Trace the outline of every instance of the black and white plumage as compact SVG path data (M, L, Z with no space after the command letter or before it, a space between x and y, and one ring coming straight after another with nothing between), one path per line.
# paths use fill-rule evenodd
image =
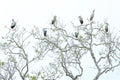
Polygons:
M75 37L78 38L79 33L77 32L75 32Z
M92 14L90 16L90 21L93 20L94 16L94 14L95 10L93 10Z
M13 29L16 25L16 21L15 23L14 19L12 19L11 28Z
M105 32L108 32L108 28L109 24L107 23L105 23Z
M47 29L45 27L43 30L43 35L46 36L47 36Z
M54 16L52 21L51 24L55 24L56 20L56 17L58 16Z
M79 17L79 20L82 25L83 23L83 19L80 15Z

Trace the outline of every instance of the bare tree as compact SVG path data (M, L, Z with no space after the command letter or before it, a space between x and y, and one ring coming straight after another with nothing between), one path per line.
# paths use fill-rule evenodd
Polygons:
M106 23L103 23L99 24L94 22L93 18L87 22L84 21L84 25L83 23L76 26L72 23L72 24L73 25L68 27L71 28L75 29L75 31L73 30L70 31L66 29L66 25L61 24L57 18L55 18L55 24L50 24L51 27L42 29L39 27L34 27L31 32L27 32L24 28L12 31L11 29L2 40L0 45L2 51L6 57L6 61L1 61L0 64L0 78L4 80L14 80L18 78L16 77L19 77L23 80L28 80L26 79L35 80L55 80L65 78L73 80L78 80L88 72L84 71L88 68L90 69L94 68L94 73L92 77L92 80L99 80L101 76L115 69L120 65L120 47L119 49L120 44L120 40L119 35L117 35L110 31L109 26L108 24L107 27L107 32L106 29ZM31 69L35 66L39 66L39 69L35 69L32 72ZM41 63L37 64L36 62L42 62L46 65L44 65ZM47 60L50 62L45 62L45 60ZM90 67L86 66L84 65L89 65ZM32 65L33 63L36 65Z
M93 22L95 21L88 21L88 23L76 26L73 25L74 28L77 28L77 31L69 33L61 24L56 24L51 27L52 28L47 29L52 32L48 33L48 36L44 38L44 41L52 47L50 49L53 54L51 54L56 56L56 60L55 60L59 66L59 71L60 69L62 73L64 76L64 74L73 80L75 80L79 79L83 75L85 67L81 65L84 64L83 58L84 56L91 55L88 57L92 59L91 63L89 63L92 67L96 69L96 71L95 69L96 74L94 74L93 80L98 80L101 75L103 75L108 72L113 70L120 65L119 56L120 56L119 53L120 52L119 47L119 36L117 36L109 30L106 31L106 24L102 23L100 25L96 23ZM79 32L78 37L75 36L76 32ZM55 65L57 64L52 63ZM40 40L37 38L36 38L36 39ZM57 23L59 23L58 21ZM108 25L107 27L109 27Z
M31 33L26 31L25 28L21 28L23 29L15 30L11 30L7 33L5 37L2 37L1 44L1 49L4 54L6 57L5 61L3 61L4 65L1 65L0 70L1 70L1 74L0 74L1 79L6 80L14 80L22 78L20 79L25 80L32 77L29 76L31 75L30 72L30 68L31 70L30 65L31 63L37 60L37 61L42 60L47 51L47 48L43 45L40 45L45 47L43 48L41 48L37 43L36 45L37 41L33 40L35 39L33 38ZM40 40L39 42L40 44L42 44L42 42L40 43ZM38 49L38 45L39 47L39 52ZM18 78L19 77L21 78Z

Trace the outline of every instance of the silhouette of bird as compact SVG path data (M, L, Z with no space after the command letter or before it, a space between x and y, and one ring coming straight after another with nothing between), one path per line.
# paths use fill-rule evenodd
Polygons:
M52 21L51 24L55 24L56 20L56 17L58 16L54 16Z
M109 24L107 23L105 23L105 31L108 32L108 28Z
M90 21L93 20L94 16L94 14L95 10L93 10L92 14L90 16Z
M83 19L80 15L79 17L79 20L82 25L83 23Z
M46 36L47 35L47 31L45 27L43 30L43 35Z
M78 38L79 33L77 32L75 32L75 37Z
M13 29L16 25L16 21L15 23L14 19L12 19L11 28Z

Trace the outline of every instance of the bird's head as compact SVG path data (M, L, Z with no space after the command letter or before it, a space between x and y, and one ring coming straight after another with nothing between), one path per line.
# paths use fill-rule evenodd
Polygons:
M77 17L81 20L83 19L82 16Z
M47 31L47 29L45 28L43 28L43 31Z
M78 16L79 20L81 17L82 16Z
M94 14L95 10L95 8L93 11Z
M11 20L14 22L14 19Z
M105 24L108 26L110 25L106 22Z
M55 15L54 18L55 19L58 17Z

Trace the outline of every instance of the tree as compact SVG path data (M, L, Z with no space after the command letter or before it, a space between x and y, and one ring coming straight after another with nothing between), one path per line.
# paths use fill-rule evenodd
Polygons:
M117 68L116 67L120 66L120 60L119 62L120 56L120 47L119 49L120 44L119 35L114 35L114 33L111 33L110 30L106 33L104 23L98 24L93 21L88 21L85 25L85 21L83 25L74 26L74 25L70 27L76 28L78 33L76 38L76 31L70 31L66 30L64 25L63 25L57 20L56 19L57 22L49 28L45 28L47 31L47 35L44 36L42 29L39 27L34 27L31 32L27 32L23 27L22 30L19 29L15 31L9 31L6 36L2 38L1 45L1 49L6 57L7 60L3 61L0 62L0 70L3 72L0 74L0 78L4 80L13 80L18 79L18 77L22 80L28 80L26 79L33 80L58 80L63 78L64 79L77 80L85 76L86 70L87 69L93 69L94 67L94 72L89 74L93 74L91 77L92 80L99 80L101 76L108 72L112 71ZM35 66L39 66L39 68L34 68ZM45 62L48 61L50 62Z

